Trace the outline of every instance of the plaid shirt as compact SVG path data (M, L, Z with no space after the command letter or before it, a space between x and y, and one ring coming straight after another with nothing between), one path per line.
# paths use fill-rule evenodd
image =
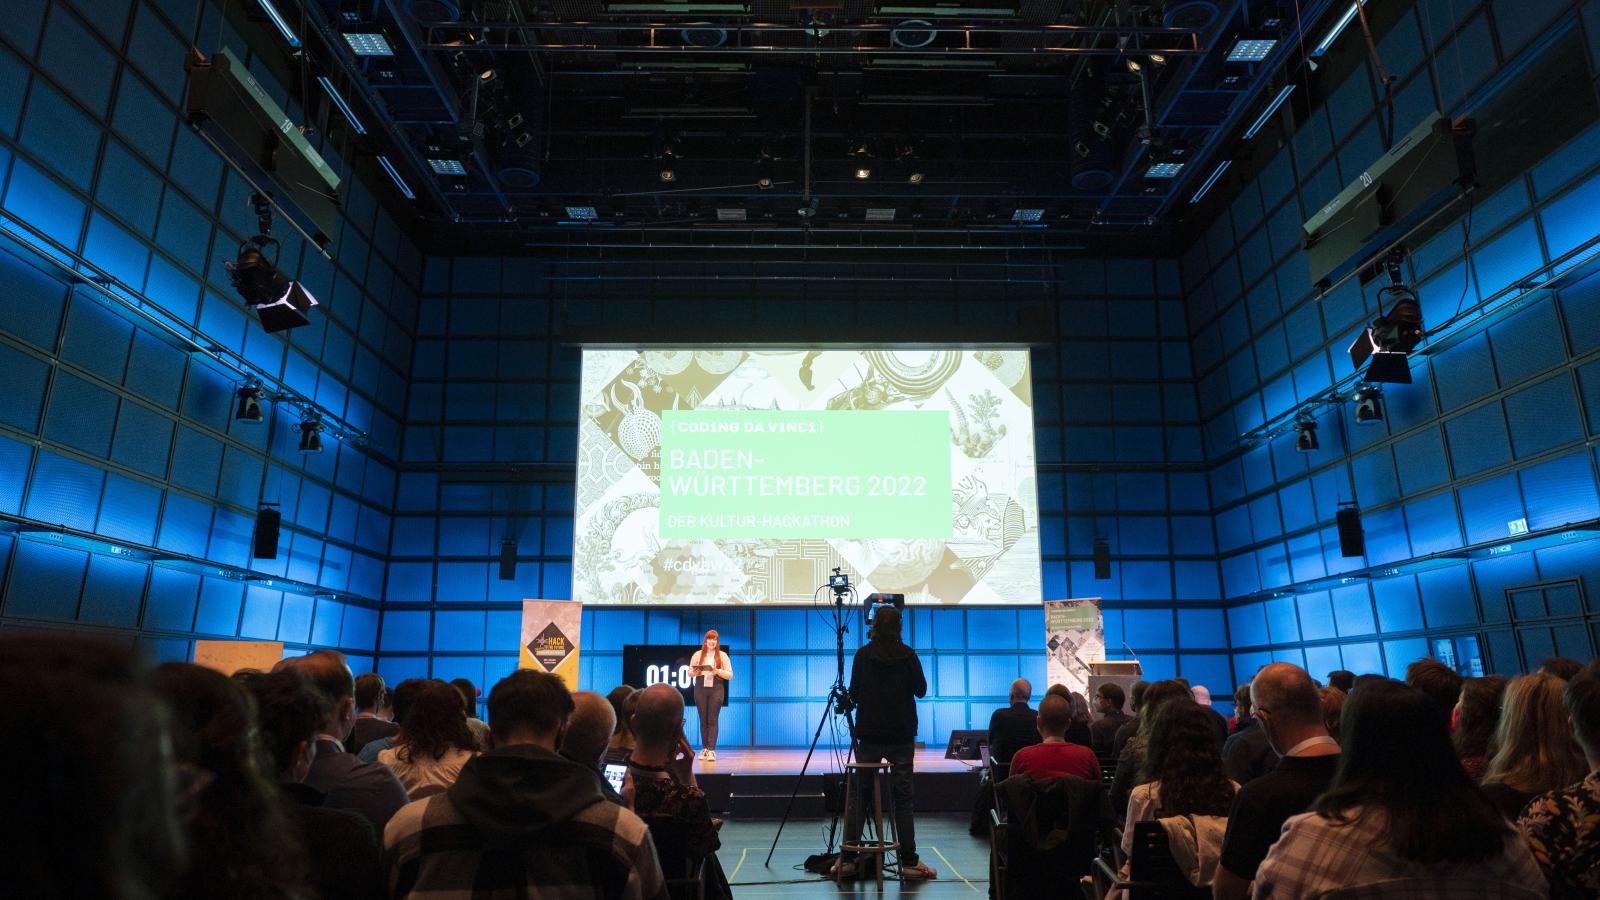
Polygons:
M484 836L457 811L447 792L410 803L396 814L384 832L385 858L392 897L416 900L501 900L505 898L551 900L667 900L668 896L652 841L644 824L632 811L603 800L586 807L541 843L518 847L488 847Z
M1253 900L1293 900L1319 898L1329 891L1404 878L1469 878L1484 882L1504 882L1543 893L1547 884L1525 841L1514 832L1508 835L1504 852L1497 858L1480 862L1427 865L1407 861L1394 854L1387 841L1386 817L1372 814L1345 824L1335 824L1312 812L1288 818L1281 836L1258 870ZM1352 820L1358 810L1350 810Z

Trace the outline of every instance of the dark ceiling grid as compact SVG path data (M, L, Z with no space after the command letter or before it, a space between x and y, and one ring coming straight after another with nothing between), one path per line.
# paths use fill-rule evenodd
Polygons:
M756 246L767 242L840 246L981 246L1073 250L1090 241L1147 253L1169 235L1195 188L1220 161L1242 118L1255 114L1301 37L1338 1L1234 0L975 0L919 5L919 0L832 0L832 9L803 9L772 0L300 0L352 77L362 80L415 169L409 177L430 182L418 210L443 245L485 241L529 247L642 245L657 241ZM1276 47L1257 64L1224 61L1237 38L1260 34L1279 38ZM357 56L339 39L347 34L381 34L393 55ZM1146 177L1152 162L1184 162L1176 178ZM809 105L812 121L807 142L800 121Z

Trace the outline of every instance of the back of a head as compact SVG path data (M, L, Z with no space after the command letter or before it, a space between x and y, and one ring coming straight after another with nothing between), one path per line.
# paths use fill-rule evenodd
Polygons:
M573 694L574 710L567 722L567 729L563 734L560 751L570 758L592 763L597 760L605 750L615 729L616 714L607 697L591 691L581 691Z
M1421 692L1433 701L1435 710L1448 722L1452 711L1459 697L1465 678L1440 661L1428 658L1415 660L1407 667L1405 683Z
M1342 730L1342 712L1348 696L1344 691L1332 686L1323 688L1319 692L1321 699L1324 726L1331 736L1337 740L1341 740Z
M1494 752L1484 776L1484 784L1502 783L1522 792L1537 793L1563 788L1587 774L1588 767L1574 739L1564 699L1567 683L1552 675L1540 672L1515 678L1506 686L1500 720L1495 731Z
M1486 860L1502 853L1510 832L1504 819L1473 785L1454 754L1445 718L1437 715L1435 701L1413 687L1386 679L1361 685L1349 698L1343 708L1340 764L1330 789L1316 800L1316 813L1336 821L1380 813L1393 851L1403 859L1422 864Z
M1600 758L1600 659L1592 662L1569 681L1564 693L1564 699L1576 738L1592 757Z
M1131 707L1135 713L1142 711L1144 696L1148 689L1149 683L1141 680L1135 682L1131 687Z
M605 696L614 711L615 726L613 734L628 733L627 715L624 709L625 701L637 690L631 686L624 684L614 688Z
M1484 757L1487 753L1500 717L1503 696L1509 680L1502 675L1489 675L1482 677L1468 679L1463 685L1459 701L1459 716L1453 739L1459 755L1464 758Z
M574 705L570 692L560 678L550 673L529 669L519 669L498 682L490 692L488 704L489 726L499 744L510 739L539 739L552 738L573 711Z
M190 870L182 892L189 895L262 895L298 889L305 876L304 852L289 823L283 800L272 777L276 772L260 736L254 700L240 684L211 669L187 663L167 663L155 668L151 684L167 701L175 715L174 746L179 761L204 774L207 782L195 797L199 810L189 818L189 833L199 864Z
M13 775L4 786L0 835L6 853L5 893L16 897L69 898L98 896L131 900L167 896L167 885L184 864L184 846L171 770L169 716L142 676L136 658L124 647L112 643L41 634L0 635L0 735L0 763Z
M1299 667L1289 663L1274 663L1265 667L1257 674L1250 687L1254 707L1264 711L1263 715L1269 715L1280 725L1292 727L1321 726L1325 720L1322 697L1310 675Z
M1062 737L1071 725L1073 717L1072 705L1066 698L1054 693L1048 693L1040 701L1037 721L1039 730L1044 734L1053 737Z
M317 733L324 728L333 707L325 695L315 687L303 673L291 669L251 678L246 684L256 703L262 740L272 759L275 773L284 773L292 763L295 750L302 742L314 740Z
M902 643L902 615L899 608L892 606L882 606L875 612L870 631L871 640L894 643Z
M1097 689L1097 695L1107 701L1114 709L1119 710L1123 709L1127 699L1126 695L1121 686L1112 682L1103 682Z
M1562 657L1552 657L1541 661L1539 671L1556 677L1564 681L1569 681L1576 677L1583 668L1583 664L1573 659Z
M1069 691L1068 698L1072 706L1073 717L1081 722L1088 723L1092 718L1088 701L1084 695L1074 691Z
M337 650L320 650L298 657L285 658L273 668L275 672L285 668L295 668L308 676L314 685L336 704L347 697L353 697L355 681L344 655Z
M1071 703L1071 691L1063 684L1051 684L1046 692L1046 696L1058 696Z
M668 747L675 743L683 723L684 707L683 697L678 690L668 685L658 684L638 692L632 725L636 741L640 747L657 748Z
M387 687L382 677L376 673L368 672L356 678L354 688L354 697L357 708L364 712L372 712L383 708L387 691Z
M1251 686L1248 684L1238 685L1234 693L1234 698L1236 713L1241 720L1251 715L1252 705L1250 694Z
M448 682L457 689L464 701L466 715L470 718L476 718L478 714L478 692L476 687L470 679L460 677Z
M1210 713L1196 703L1166 703L1153 710L1153 720L1144 762L1144 776L1148 782L1159 782L1160 814L1164 816L1191 815L1226 816L1232 803L1234 791L1226 776Z
M1356 677L1353 672L1346 670L1334 670L1327 675L1327 686L1338 689L1347 695L1354 689Z
M395 752L406 760L439 759L452 750L471 751L476 750L476 741L467 723L460 692L453 684L440 681L428 681L412 700L395 742Z
M1008 694L1008 698L1011 703L1027 703L1031 699L1032 691L1032 685L1027 679L1019 678L1012 682Z
M1175 678L1151 683L1145 693L1140 713L1139 733L1147 737L1150 735L1154 720L1164 706L1174 703L1186 705L1195 705L1189 687ZM1211 738L1215 739L1215 731Z
M416 697L434 681L432 679L420 678L410 678L402 681L394 687L393 714L396 723L403 723Z

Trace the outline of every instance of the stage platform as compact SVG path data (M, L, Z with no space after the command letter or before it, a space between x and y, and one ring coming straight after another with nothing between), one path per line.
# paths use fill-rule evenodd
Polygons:
M717 762L696 761L695 774L713 809L722 814L751 818L779 817L783 814L807 754L804 748L719 749ZM946 760L942 750L919 749L914 757L916 806L919 811L964 812L970 810L978 787L978 761ZM818 748L801 780L792 815L799 817L824 817L829 811L825 798L824 777L842 778L841 755L832 748Z

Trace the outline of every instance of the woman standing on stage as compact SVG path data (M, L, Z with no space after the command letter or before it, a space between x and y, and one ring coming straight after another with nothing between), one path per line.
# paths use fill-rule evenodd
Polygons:
M698 755L704 761L716 761L715 750L718 732L718 717L727 693L727 683L732 677L731 659L727 653L721 650L718 632L714 629L706 632L701 647L691 657L690 664L694 677L693 698L698 711L702 749Z

